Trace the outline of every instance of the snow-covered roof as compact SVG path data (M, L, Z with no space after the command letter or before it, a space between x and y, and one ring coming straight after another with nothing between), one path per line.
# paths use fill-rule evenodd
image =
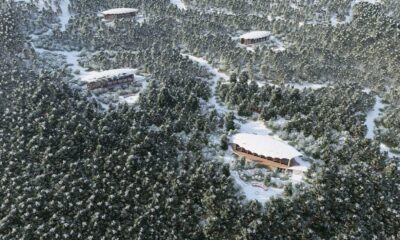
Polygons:
M134 8L116 8L114 9L110 9L102 12L103 15L108 15L112 14L114 15L121 14L125 14L129 13L138 12L138 9Z
M268 31L251 31L253 32L249 32L240 36L240 38L249 39L257 39L266 37L270 35L272 33Z
M89 72L81 78L82 81L87 82L92 82L102 78L108 78L121 76L125 75L134 74L136 70L128 68L123 68L125 69L116 69L99 72L93 71L94 72Z
M232 139L232 143L236 144L245 149L254 153L268 157L284 159L290 159L301 156L302 154L296 150L296 149L289 145L268 135L259 135L244 133L233 135Z

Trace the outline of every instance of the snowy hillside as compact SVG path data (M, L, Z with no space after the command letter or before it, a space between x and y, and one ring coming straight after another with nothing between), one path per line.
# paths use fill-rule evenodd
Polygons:
M400 226L400 83L399 58L400 0L326 0L322 1L210 0L5 0L0 5L0 239L219 239L398 239Z

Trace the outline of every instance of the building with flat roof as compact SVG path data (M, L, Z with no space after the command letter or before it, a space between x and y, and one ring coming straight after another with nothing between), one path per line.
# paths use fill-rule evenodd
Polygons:
M253 32L249 32L240 36L240 43L243 44L250 45L248 44L253 44L266 41L270 38L271 33L268 31L251 31Z
M105 20L110 21L117 20L115 19L133 18L136 16L139 10L135 8L114 8L116 9L111 9L101 12L101 14Z
M234 152L237 156L246 158L246 160L251 161L258 165L265 166L272 169L279 169L292 170L294 166L299 166L300 164L295 160L303 155L291 146L270 136L266 135L259 135L243 133L233 135L232 140L232 148Z
M99 72L93 72L89 73L85 76L83 76L81 80L85 82L87 86L88 90L93 90L101 88L111 88L117 85L126 84L130 84L134 83L135 79L134 73L134 69L113 69L115 70L110 70Z

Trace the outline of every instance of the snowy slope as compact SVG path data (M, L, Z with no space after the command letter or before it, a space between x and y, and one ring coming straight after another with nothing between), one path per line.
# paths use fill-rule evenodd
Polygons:
M61 14L59 17L61 25L61 31L64 31L68 22L71 17L71 15L69 11L69 7L70 1L68 0L61 0L60 4Z

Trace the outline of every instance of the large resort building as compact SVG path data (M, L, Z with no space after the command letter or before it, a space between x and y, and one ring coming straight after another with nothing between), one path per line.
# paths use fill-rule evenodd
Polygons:
M247 33L240 36L240 43L243 44L248 45L267 41L270 37L271 33L267 31L254 31Z
M247 162L248 161L254 162L255 164L267 167L271 169L280 169L296 171L304 170L305 168L299 164L301 153L289 145L281 141L275 139L270 136L266 135L258 135L252 134L242 133L233 136L232 141L232 147L233 151L237 156L246 158Z
M118 19L126 19L133 18L137 15L138 11L138 9L134 8L117 8L113 9L110 9L106 11L103 11L101 14L106 21L112 21Z
M134 83L135 79L134 70L132 69L114 69L116 70L111 70L100 72L94 72L90 73L82 78L82 81L86 82L88 90L93 90L103 88L112 88L118 85L126 84L130 84Z

